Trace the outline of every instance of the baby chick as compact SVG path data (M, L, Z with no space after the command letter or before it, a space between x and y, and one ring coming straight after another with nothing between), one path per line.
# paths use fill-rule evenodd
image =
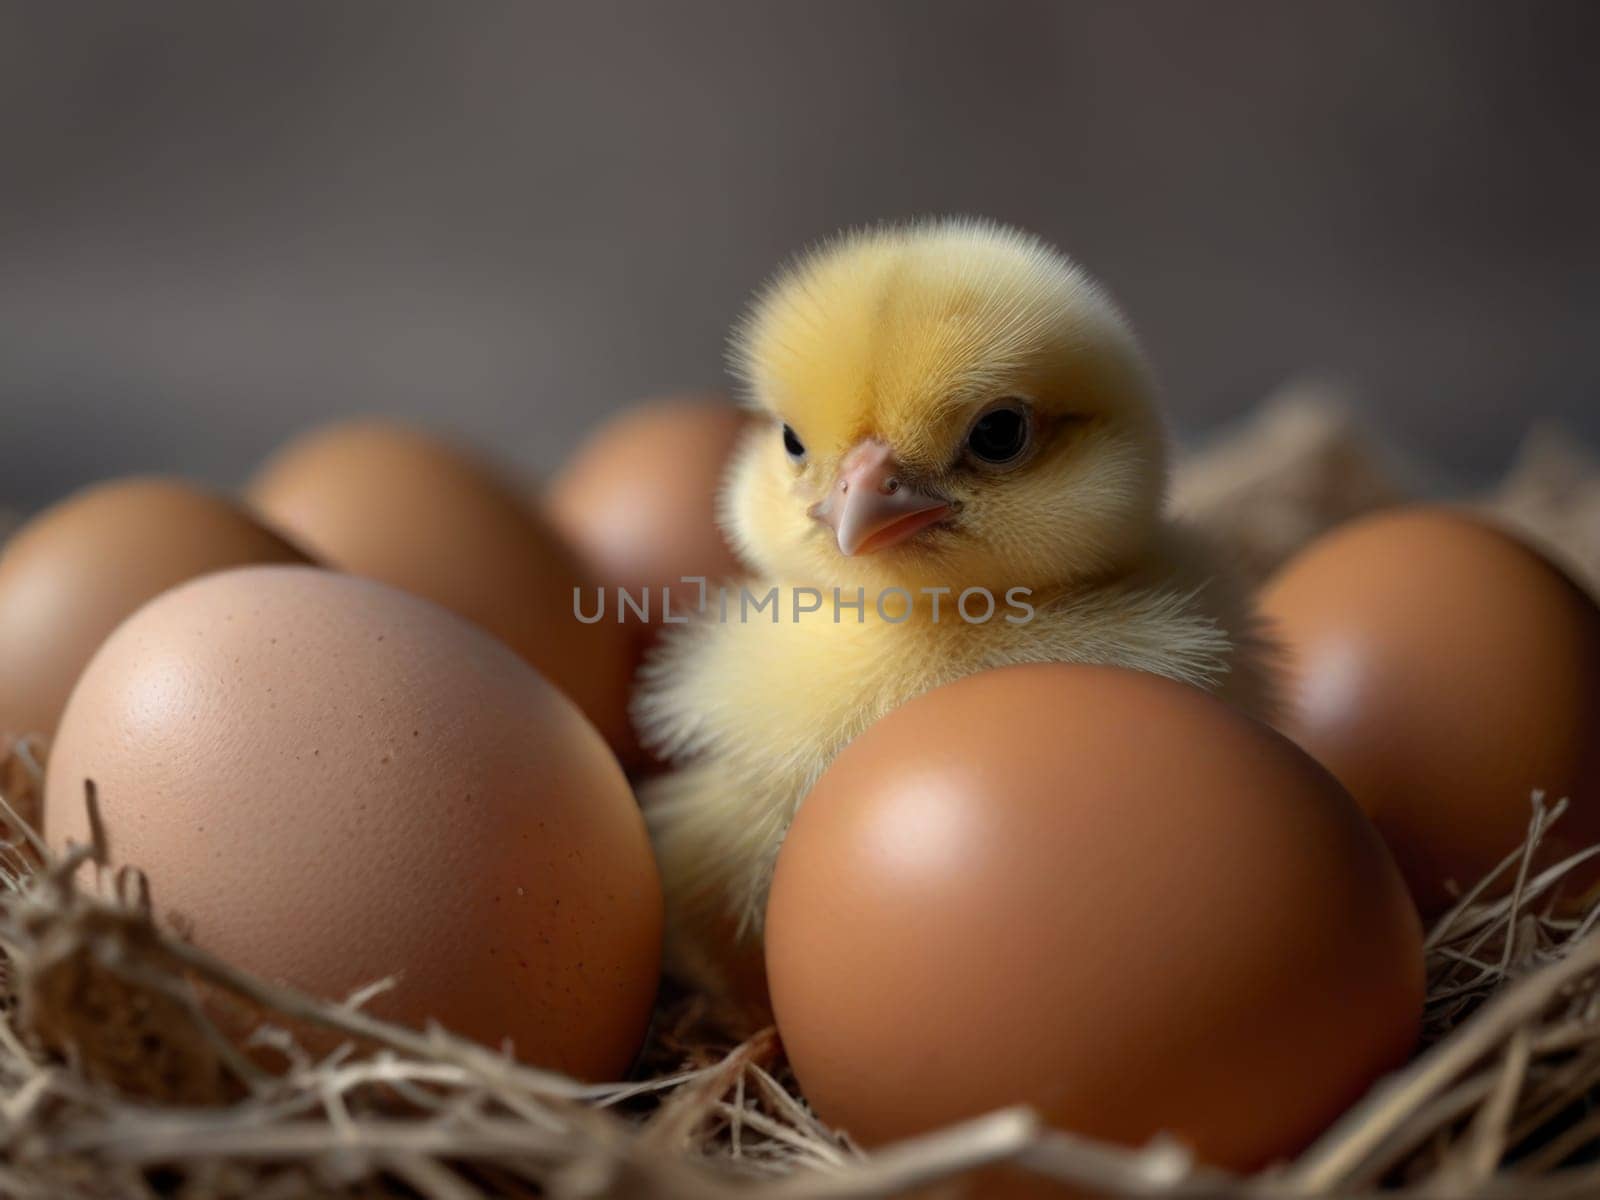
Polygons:
M756 579L672 633L648 666L636 710L646 737L677 769L649 784L644 797L668 893L673 957L702 979L737 939L755 944L778 846L808 790L841 748L878 718L924 691L981 669L1039 660L1116 664L1198 684L1262 716L1271 708L1269 656L1248 602L1203 546L1163 514L1167 438L1139 348L1109 298L1069 260L1031 236L980 220L944 220L849 233L801 258L772 281L733 336L732 357L759 417L734 456L721 498L721 524ZM753 607L775 587L777 603Z

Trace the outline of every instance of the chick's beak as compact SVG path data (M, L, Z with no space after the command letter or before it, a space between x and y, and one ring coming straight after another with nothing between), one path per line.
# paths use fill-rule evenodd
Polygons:
M861 442L846 455L826 498L811 508L811 515L834 530L840 551L847 556L876 551L901 542L947 516L952 510L948 500L906 484L888 446L874 439Z

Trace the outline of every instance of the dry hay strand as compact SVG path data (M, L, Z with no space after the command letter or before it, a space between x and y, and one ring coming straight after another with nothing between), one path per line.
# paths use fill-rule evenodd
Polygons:
M1428 940L1429 993L1423 1049L1410 1066L1383 1082L1296 1161L1247 1179L1197 1166L1181 1145L1162 1138L1139 1150L1099 1144L1046 1128L1026 1109L1005 1110L867 1155L819 1121L800 1098L771 1029L736 1043L702 997L666 999L635 1080L591 1086L529 1066L436 1027L417 1031L373 1019L361 1007L383 984L335 1004L243 973L155 924L139 872L98 862L95 845L53 857L12 803L0 801L12 837L0 847L0 1141L0 1193L21 1200L91 1197L426 1197L430 1200L535 1196L788 1200L958 1193L961 1177L1000 1161L1104 1195L1227 1198L1392 1195L1550 1199L1600 1193L1600 1113L1591 1102L1599 1087L1600 901L1575 914L1557 903L1564 877L1600 848L1540 870L1536 851L1566 802L1547 807L1536 794L1526 843L1434 926ZM14 746L6 767L36 796L40 780L36 756ZM290 1031L312 1027L339 1035L337 1051L308 1054ZM243 1046L217 1027L245 1012L258 1024ZM1513 884L1503 900L1482 899L1506 878ZM269 1072L258 1063L266 1051L288 1066ZM102 886L79 885L88 871Z
M1329 382L1308 378L1290 382L1272 394L1234 426L1180 455L1173 476L1172 501L1176 513L1201 527L1247 582L1257 586L1312 540L1340 524L1378 510L1411 501L1421 489L1426 470L1406 460L1360 419L1354 399Z

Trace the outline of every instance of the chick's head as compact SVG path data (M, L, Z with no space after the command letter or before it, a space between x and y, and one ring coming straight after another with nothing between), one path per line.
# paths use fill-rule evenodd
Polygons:
M734 335L732 357L757 410L765 415L738 452L722 497L723 525L743 557L768 576L821 587L1040 589L1116 570L1138 558L1155 530L1165 488L1165 433L1137 346L1118 312L1095 283L1065 257L1028 235L979 221L942 221L851 233L802 258L773 280Z

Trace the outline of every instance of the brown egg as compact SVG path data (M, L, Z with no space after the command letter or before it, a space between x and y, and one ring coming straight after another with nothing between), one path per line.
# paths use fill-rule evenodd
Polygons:
M657 984L662 914L659 880L640 814L615 758L576 707L499 641L432 604L377 583L312 568L266 567L223 572L167 592L124 623L97 654L69 701L47 776L46 834L55 846L88 839L83 781L95 781L112 862L145 869L157 915L237 966L332 999L395 973L400 983L370 1006L376 1014L417 1027L429 1019L493 1046L509 1038L520 1058L588 1078L615 1077L625 1070L643 1038Z
M548 490L542 503L555 527L575 546L605 590L605 621L616 622L620 611L632 655L630 678L663 628L663 589L670 589L675 614L693 610L701 600L698 585L682 583L683 578L704 577L709 585L744 572L717 526L715 507L722 476L741 433L750 426L750 416L715 394L669 397L632 408L605 424L583 445ZM642 771L656 767L632 733L622 749L625 762ZM620 609L618 588L647 608L648 620L641 619L636 608ZM594 612L595 596L585 596L585 612Z
M74 683L100 644L122 619L169 587L210 572L246 564L307 562L305 555L229 501L175 480L156 478L132 478L103 483L80 492L40 514L16 531L0 555L0 734L52 734Z
M808 796L781 850L767 916L767 964L778 1027L803 1091L821 1116L873 1145L1013 1104L1030 1103L1058 1127L1132 1146L1168 1130L1212 1163L1247 1170L1298 1150L1413 1048L1424 995L1420 924L1382 841L1334 779L1289 741L1195 688L1121 669L1051 664L990 670L922 696L873 726L842 753Z
M497 635L569 695L616 746L627 737L626 705L630 666L624 630L613 622L582 624L575 615L575 588L592 588L584 570L568 547L489 466L421 431L379 421L358 421L317 431L288 446L265 466L249 488L249 499L262 515L331 565L394 585L443 605Z
M671 586L681 609L698 602L698 588L680 583L684 576L702 576L713 582L740 574L744 570L716 526L715 504L724 471L740 434L749 426L749 415L717 397L674 397L635 407L606 424L584 445L550 486L545 503L554 523L582 553L606 587L651 591L651 630L660 628L660 589Z
M1325 536L1284 567L1265 589L1261 605L1287 648L1293 691L1284 729L1338 776L1383 832L1423 912L1437 913L1519 847L1527 833L1532 790L1573 800L1569 811L1552 833L1545 862L1600 841L1600 614L1593 601L1547 560L1514 538L1461 511L1424 507L1389 512L1351 523Z

